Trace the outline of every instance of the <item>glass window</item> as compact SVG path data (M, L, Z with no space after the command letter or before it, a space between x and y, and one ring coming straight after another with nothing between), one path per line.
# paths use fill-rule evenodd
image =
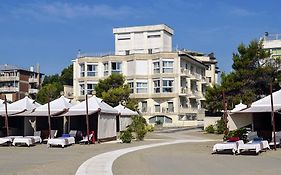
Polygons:
M168 102L168 112L174 112L174 109L173 102Z
M94 64L92 65L87 65L87 76L97 76L98 72L98 65Z
M156 73L160 73L160 62L158 61L154 62L153 63L153 72Z
M173 71L173 61L163 61L163 73L172 73Z
M145 101L140 102L142 103L142 107L141 111L143 112L147 112L147 102Z
M109 70L108 66L108 62L104 63L103 62L104 70L104 76L108 76L108 72Z
M121 68L122 64L121 62L112 62L111 65L111 73L114 73L121 74L122 72Z
M160 105L159 104L155 104L154 108L155 106L155 112L160 112Z
M87 94L91 95L95 89L96 85L97 84L90 83L88 84L87 85Z
M153 80L154 88L154 93L160 93L160 80Z
M134 93L134 82L128 82L129 87L130 89L130 93Z
M136 91L136 93L147 93L147 89L148 85L147 87L147 82L137 82Z
M173 80L163 80L163 84L162 87L163 85L162 89L163 87L163 92L173 92Z
M79 84L80 88L80 95L85 95L85 84Z
M85 64L80 64L80 77L85 77Z

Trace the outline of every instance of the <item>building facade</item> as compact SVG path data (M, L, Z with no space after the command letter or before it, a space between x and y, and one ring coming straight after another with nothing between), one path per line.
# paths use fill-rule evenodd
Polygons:
M34 67L30 67L30 69L29 70L20 68L16 66L4 64L5 65L0 65L0 96L2 96L6 95L7 100L11 101L15 101L25 97L27 93L28 94L33 98L35 98L35 96L38 92L40 87L41 87L43 79L43 74L39 72L39 66L38 64L35 71Z
M146 119L148 123L152 124L160 120L166 126L192 126L197 125L204 118L205 112L202 106L205 99L204 95L207 86L215 82L216 77L212 75L208 84L206 77L207 66L201 61L193 55L185 51L172 51L172 38L173 30L165 25L158 25L154 26L149 26L113 29L116 44L115 55L109 55L97 57L89 56L82 56L78 57L73 60L73 93L74 99L81 101L85 99L85 93L91 94L99 80L105 78L114 73L125 75L131 93L130 97L138 100L139 104L139 110ZM212 66L216 65L215 59L213 59ZM137 33L138 37L134 37ZM119 41L120 35L122 39ZM136 38L143 38L139 40Z
M263 48L270 51L271 57L271 58L275 58L279 57L280 59L281 55L281 34L268 34L267 31L263 37L262 36L263 42Z

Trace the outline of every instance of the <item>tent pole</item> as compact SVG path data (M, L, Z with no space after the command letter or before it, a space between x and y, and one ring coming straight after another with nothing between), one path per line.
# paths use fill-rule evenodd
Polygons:
M48 97L48 126L49 134L49 138L51 138L51 121L50 108L50 97Z
M224 89L222 92L223 100L224 112L223 116L224 122L226 129L224 134L227 135L228 133L228 129L227 122L228 124L227 113L227 105L225 95Z
M5 96L4 94L5 108L5 124L6 128L7 136L9 136L9 131L8 118L7 104L6 94Z
M87 132L86 130L88 143L89 145L89 122L88 109L88 97L86 93L86 128Z
M272 82L270 82L270 90L271 104L271 117L273 132L274 145L274 149L276 152L276 140L275 127L275 123L274 108L273 102L272 87Z

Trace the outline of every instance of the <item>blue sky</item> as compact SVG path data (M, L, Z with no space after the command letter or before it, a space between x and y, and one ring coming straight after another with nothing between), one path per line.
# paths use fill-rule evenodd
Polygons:
M206 53L214 52L219 62L219 66L222 71L227 72L231 71L232 59L232 54L240 43L248 44L250 40L257 39L263 35L265 31L272 33L281 33L280 11L281 1L275 0L270 1L244 0L219 0L215 1L207 0L147 0L143 1L121 0L86 0L82 1L74 0L1 0L0 7L0 64L11 64L26 68L37 63L41 65L41 71L46 74L52 74L59 73L65 67L71 64L71 60L75 58L79 49L84 53L96 54L114 52L114 37L111 30L115 27L122 27L140 25L166 24L174 29L173 48L184 48L201 52Z

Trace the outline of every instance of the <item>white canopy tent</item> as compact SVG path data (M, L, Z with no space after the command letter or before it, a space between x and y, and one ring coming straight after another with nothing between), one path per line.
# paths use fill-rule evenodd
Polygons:
M97 140L102 140L110 138L116 138L116 116L119 112L106 103L101 99L96 97L97 96L93 96L88 99L88 114L89 116L95 114L97 114L97 131L95 131L97 135ZM84 101L80 103L73 106L69 108L68 112L62 115L69 116L85 116L86 114L86 101Z
M0 99L0 108L4 106L4 100Z
M228 127L230 131L251 124L252 120L252 119L251 115L246 113L244 114L238 114L237 116L237 112L241 111L247 108L247 105L246 105L241 102L239 104L235 105L235 108L231 110L228 116Z
M126 129L126 127L132 123L132 119L131 116L138 115L138 113L120 104L118 106L114 107L118 112L117 121L119 121L119 129L117 125L117 132L120 131L122 131Z

